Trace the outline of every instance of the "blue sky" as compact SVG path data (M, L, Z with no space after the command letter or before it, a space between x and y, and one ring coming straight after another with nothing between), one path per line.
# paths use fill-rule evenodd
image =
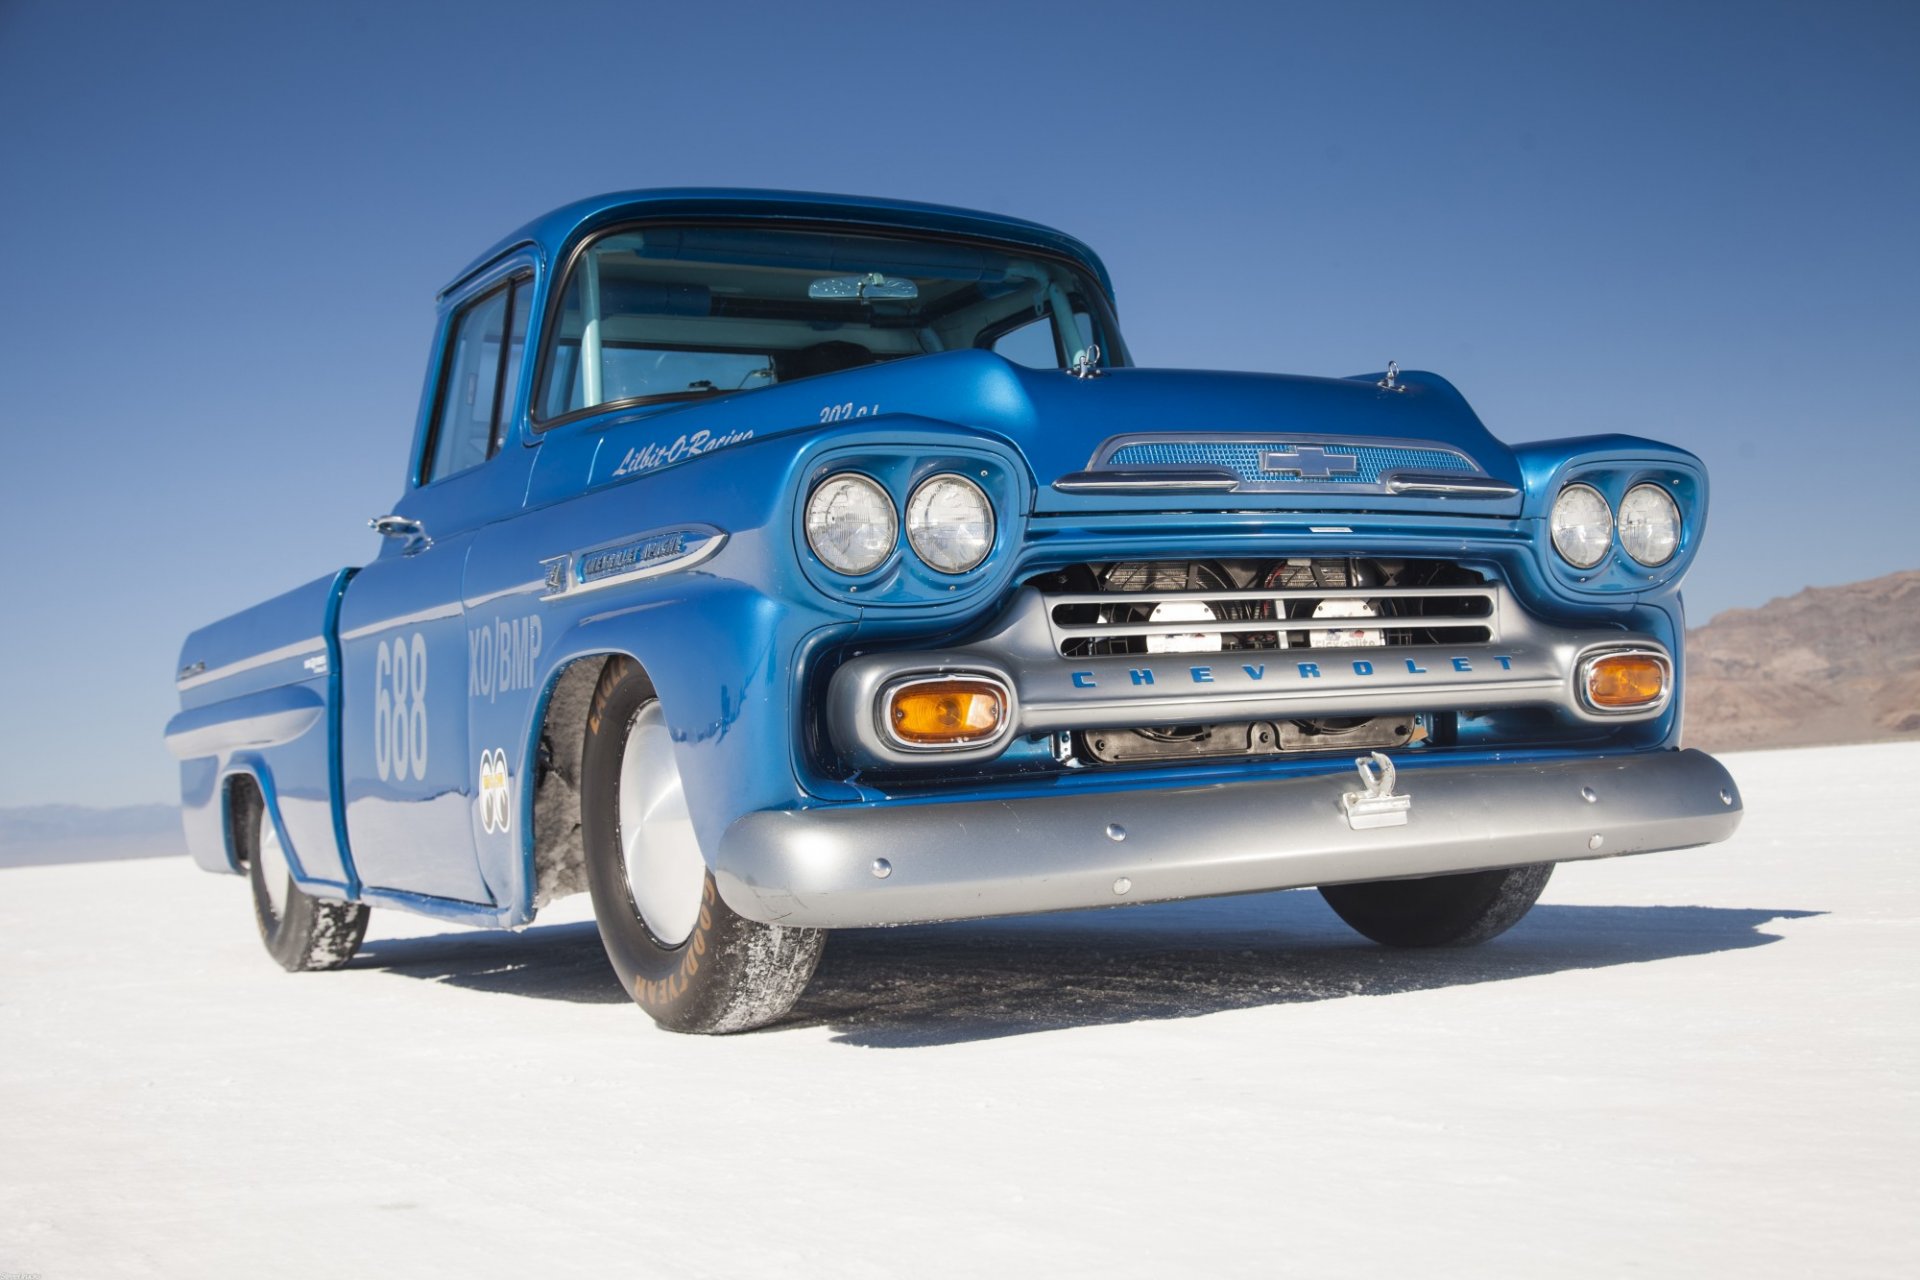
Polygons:
M364 521L398 496L438 288L477 251L541 210L596 191L651 185L750 185L894 195L1005 211L1057 225L1095 244L1114 271L1128 341L1140 364L1344 374L1398 362L1452 378L1496 433L1513 440L1618 430L1670 439L1703 455L1715 482L1712 525L1687 593L1696 622L1723 608L1920 564L1911 493L1920 456L1920 7L1912 4L1258 5L1013 4L93 4L0 2L0 227L15 250L0 305L0 576L0 804L170 799L174 772L160 745L177 647L187 629L375 551Z

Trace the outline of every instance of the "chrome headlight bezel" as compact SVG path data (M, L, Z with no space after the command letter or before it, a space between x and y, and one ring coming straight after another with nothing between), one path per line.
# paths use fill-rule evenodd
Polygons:
M881 483L858 471L841 471L823 479L810 491L804 509L803 522L808 546L821 563L834 572L849 577L863 577L882 567L892 555L898 542L899 516L892 497ZM857 537L864 530L884 530L884 537L864 537L864 546L854 550L848 539L831 537L837 530L831 503L842 494L857 494L870 501L866 518L846 531Z
M1682 515L1679 504L1661 485L1642 481L1630 487L1623 496L1615 521L1621 547L1636 564L1648 568L1657 568L1670 562L1679 551L1683 535ZM1636 509L1646 505L1649 500L1656 501L1664 519L1656 521L1644 519ZM1663 522L1670 531L1665 534L1650 532Z
M1583 571L1593 570L1603 564L1612 548L1615 526L1614 513L1605 496L1595 486L1579 481L1565 484L1555 497L1549 513L1548 523L1551 540L1557 553L1568 564ZM1579 559L1575 550L1584 550L1583 544L1575 541L1577 530L1595 528L1595 522L1590 519L1578 522L1563 519L1563 508L1569 501L1584 502L1589 499L1598 504L1599 512L1604 514L1604 532L1597 539L1587 538L1584 546L1595 548L1590 559Z
M905 524L908 544L922 563L936 572L951 576L963 575L979 567L991 554L996 534L996 514L991 500L983 488L967 476L949 471L928 476L915 486L906 505ZM951 493L957 488L977 503L979 530L976 543L969 552L954 556L941 546L941 536L959 527L961 522L935 519L931 507L943 493Z

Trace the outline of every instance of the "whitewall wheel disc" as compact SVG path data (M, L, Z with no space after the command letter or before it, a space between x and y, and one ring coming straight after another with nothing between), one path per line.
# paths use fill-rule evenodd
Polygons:
M631 721L620 766L618 815L621 849L631 899L649 933L664 947L677 947L689 939L699 918L707 870L689 814L670 734L658 699L644 704Z
M290 869L280 838L272 820L263 808L260 817L256 856L260 859L262 883L266 893L275 919L284 918L291 880Z

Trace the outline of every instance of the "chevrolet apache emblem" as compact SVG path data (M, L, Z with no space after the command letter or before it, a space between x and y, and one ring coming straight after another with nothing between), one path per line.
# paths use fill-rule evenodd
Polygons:
M1284 451L1268 451L1261 454L1260 467L1263 472L1297 475L1303 479L1325 479L1337 474L1355 474L1358 470L1358 457L1354 454L1331 453L1317 446L1300 445Z

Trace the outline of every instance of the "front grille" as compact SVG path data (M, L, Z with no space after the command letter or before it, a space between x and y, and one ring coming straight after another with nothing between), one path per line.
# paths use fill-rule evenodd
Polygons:
M1131 654L1229 652L1299 648L1322 649L1485 642L1498 638L1497 594L1482 575L1443 561L1293 559L1280 561L1122 562L1080 565L1039 580L1057 653L1068 658Z
M1479 475L1481 470L1468 457L1454 450L1435 446L1363 444L1277 437L1272 439L1178 441L1136 441L1121 444L1099 462L1101 468L1204 466L1230 468L1240 479L1244 488L1273 485L1296 489L1304 485L1354 485L1379 487L1394 472L1407 472ZM1278 466L1296 462L1300 471L1263 469L1263 463L1271 454Z

